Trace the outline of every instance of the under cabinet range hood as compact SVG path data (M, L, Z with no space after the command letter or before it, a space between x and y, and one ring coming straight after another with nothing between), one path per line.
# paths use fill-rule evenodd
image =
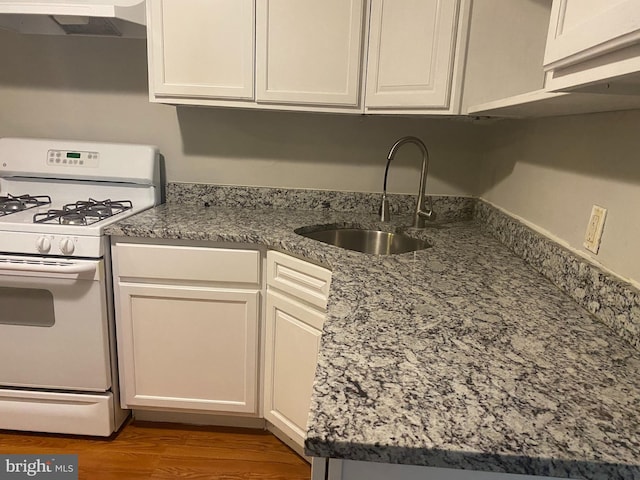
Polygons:
M145 0L0 0L0 28L7 29L27 34L107 36L116 37L146 38Z

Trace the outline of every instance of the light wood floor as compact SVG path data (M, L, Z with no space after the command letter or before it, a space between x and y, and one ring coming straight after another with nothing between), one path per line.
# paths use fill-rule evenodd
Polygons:
M0 453L35 454L78 454L79 466L79 479L94 480L190 479L271 480L307 480L311 477L309 465L270 433L259 430L237 429L217 427L194 427L134 421L126 426L118 433L108 439L0 431Z

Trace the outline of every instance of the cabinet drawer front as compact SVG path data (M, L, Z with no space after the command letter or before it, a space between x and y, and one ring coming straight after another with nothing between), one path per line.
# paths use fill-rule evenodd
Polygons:
M267 255L267 284L320 308L326 309L331 279L331 271L279 252L269 251Z
M260 284L260 255L259 251L245 250L223 249L199 247L132 244L116 243L115 255L118 276L177 281L230 282L237 283Z

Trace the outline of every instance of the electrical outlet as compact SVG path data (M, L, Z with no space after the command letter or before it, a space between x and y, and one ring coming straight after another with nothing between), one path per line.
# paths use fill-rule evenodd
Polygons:
M591 214L587 228L583 245L588 250L596 254L598 253L605 220L607 211L605 208L595 205L593 205Z

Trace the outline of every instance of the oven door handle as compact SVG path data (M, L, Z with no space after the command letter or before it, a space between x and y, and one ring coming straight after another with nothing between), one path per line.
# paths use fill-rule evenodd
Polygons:
M6 261L0 260L0 274L4 271L23 272L29 272L49 274L78 274L91 272L95 272L96 268L96 264L91 262L87 263L68 263L23 261L18 261L14 260Z

